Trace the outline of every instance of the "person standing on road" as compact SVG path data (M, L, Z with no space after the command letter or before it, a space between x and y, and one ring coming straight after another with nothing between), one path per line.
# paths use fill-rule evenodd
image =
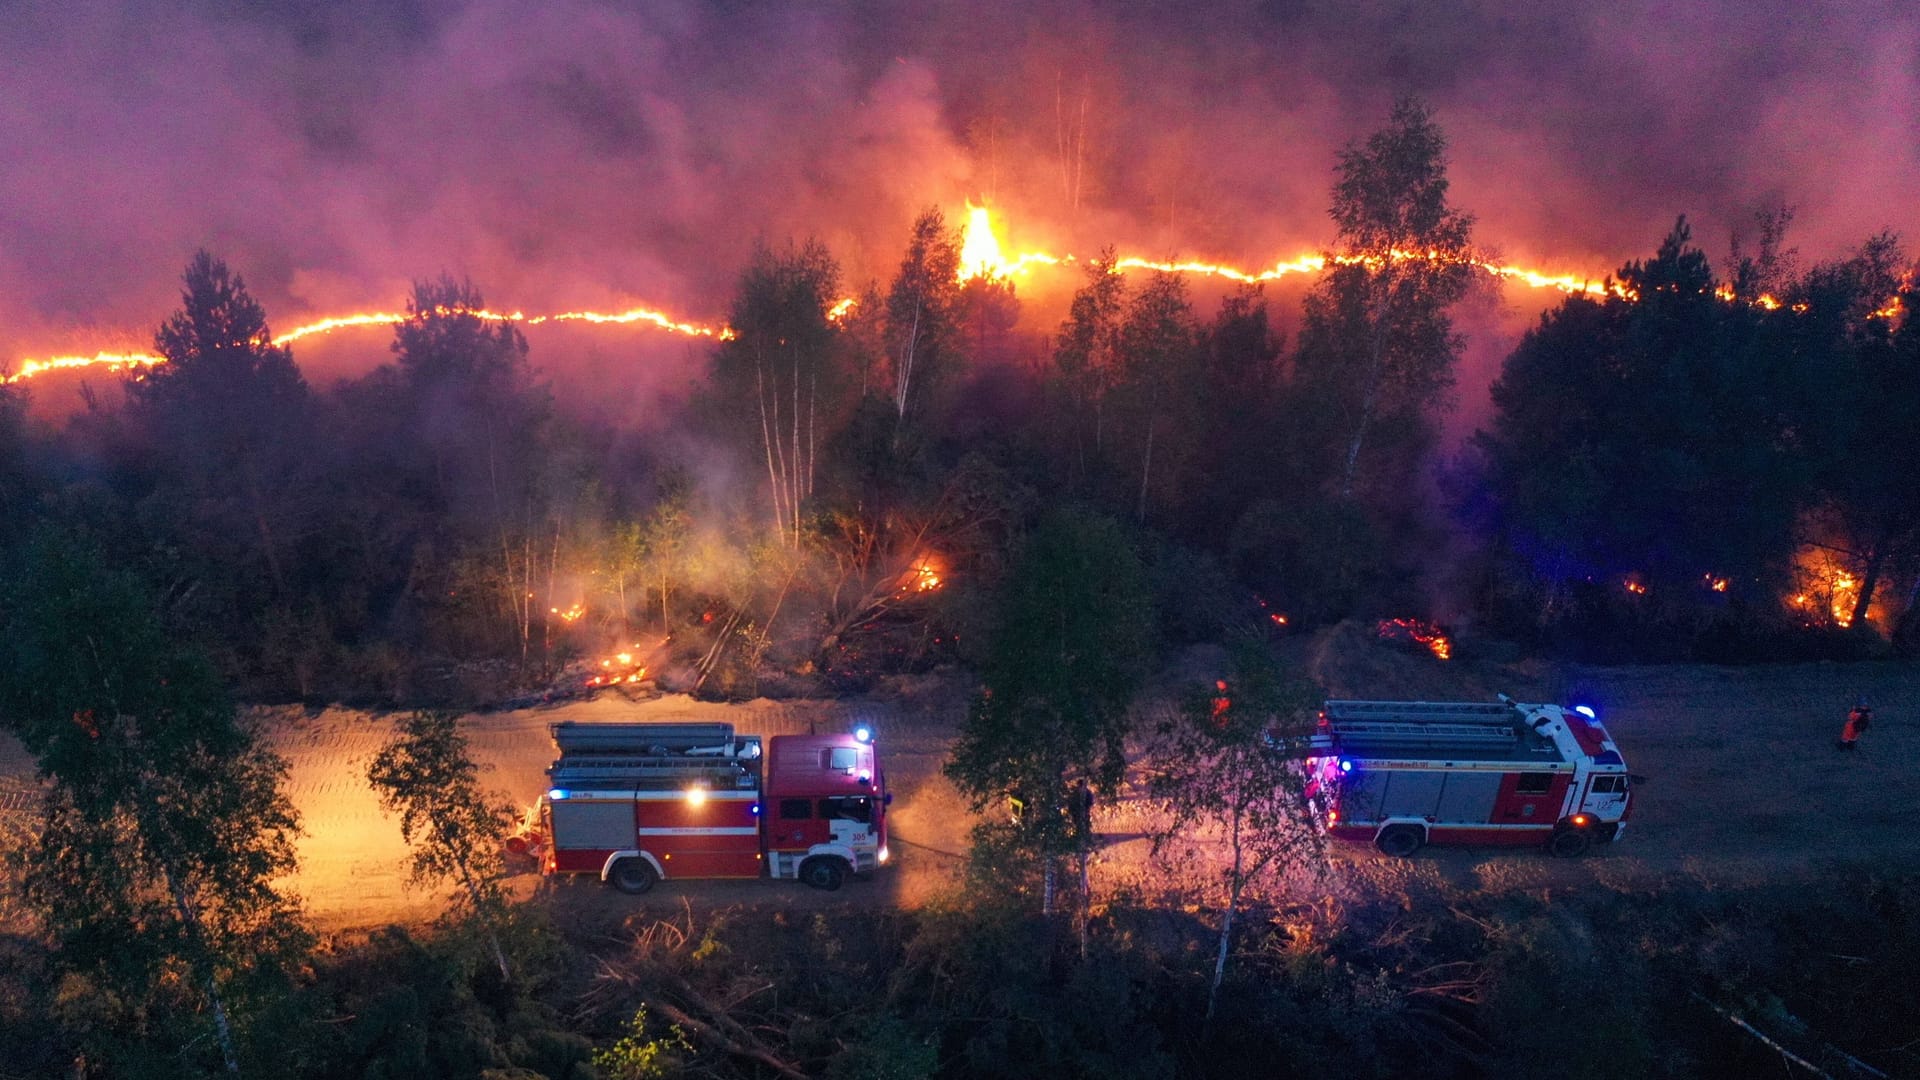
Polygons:
M1869 728L1871 721L1871 707L1866 697L1861 697L1850 711L1837 743L1838 750L1851 751L1856 749L1859 736Z

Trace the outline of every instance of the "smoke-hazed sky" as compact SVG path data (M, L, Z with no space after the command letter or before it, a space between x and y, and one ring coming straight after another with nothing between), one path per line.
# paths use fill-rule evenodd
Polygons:
M723 320L732 282L756 238L822 237L858 283L888 275L918 207L988 197L1006 219L1013 247L1204 257L1256 267L1330 242L1326 206L1336 150L1382 125L1395 95L1413 92L1434 106L1450 139L1455 203L1479 216L1476 239L1517 262L1597 275L1650 252L1680 212L1718 261L1733 227L1778 204L1798 209L1790 241L1807 261L1838 256L1883 227L1912 233L1920 184L1920 9L1910 3L1762 0L1538 6L1339 1L1261 4L891 3L788 4L481 0L293 0L117 3L67 0L8 5L0 47L0 359L150 341L152 328L177 302L177 275L195 248L208 247L245 275L278 329L344 310L400 307L411 280L446 272L473 278L495 305L533 311L652 303L694 320ZM1065 275L1024 289L1041 298L1075 284ZM1536 312L1549 298L1509 293L1513 307ZM374 332L353 348L384 356L385 337ZM1060 317L1051 307L1029 317L1042 328Z

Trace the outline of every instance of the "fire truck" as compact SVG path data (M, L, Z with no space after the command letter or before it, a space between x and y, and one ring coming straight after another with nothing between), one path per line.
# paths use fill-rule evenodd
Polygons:
M1574 857L1622 835L1631 806L1630 777L1617 746L1590 708L1518 703L1501 695L1498 702L1325 701L1307 756L1308 793L1335 838L1371 843L1387 855L1406 857L1430 843L1545 847L1557 856Z
M768 877L795 880L822 890L837 890L849 875L868 876L888 859L885 813L890 802L870 726L843 734L772 736L738 735L725 723L562 723L549 728L559 755L547 772L550 786L531 813L516 848L534 854L545 874L592 874L626 893L643 894L663 879Z

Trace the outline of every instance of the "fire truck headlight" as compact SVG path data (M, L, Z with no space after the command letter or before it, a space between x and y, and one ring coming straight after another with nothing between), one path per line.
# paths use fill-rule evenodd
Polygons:
M546 793L549 800L563 800L569 797L569 792L565 789L553 788Z
M1574 707L1575 712L1589 719L1597 719L1595 711L1591 706L1582 704Z
M888 861L890 854L889 847L883 846L879 848L877 856L879 862L884 864Z
M707 793L704 788L694 787L686 790L686 800L688 804L696 807L704 804L707 799Z
M870 743L873 739L873 731L871 727L866 725L857 726L853 733L856 740L861 743Z

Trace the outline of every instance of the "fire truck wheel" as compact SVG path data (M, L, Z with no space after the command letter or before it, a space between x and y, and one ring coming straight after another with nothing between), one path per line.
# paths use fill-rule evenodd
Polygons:
M526 856L531 851L531 842L525 835L514 835L507 839L504 846L508 854L515 856Z
M1565 858L1573 858L1585 854L1591 846L1592 838L1586 829L1578 828L1565 828L1555 833L1550 842L1549 849L1554 856Z
M834 891L839 889L844 882L846 874L842 860L829 857L815 857L803 863L799 871L799 877L802 882L810 887L824 891Z
M1390 826L1380 832L1375 841L1377 849L1387 855L1400 858L1409 857L1419 850L1425 844L1425 838L1421 830L1416 826L1403 824Z
M616 862L609 872L608 881L617 889L627 894L636 895L648 892L658 880L658 875L645 859L629 857Z

